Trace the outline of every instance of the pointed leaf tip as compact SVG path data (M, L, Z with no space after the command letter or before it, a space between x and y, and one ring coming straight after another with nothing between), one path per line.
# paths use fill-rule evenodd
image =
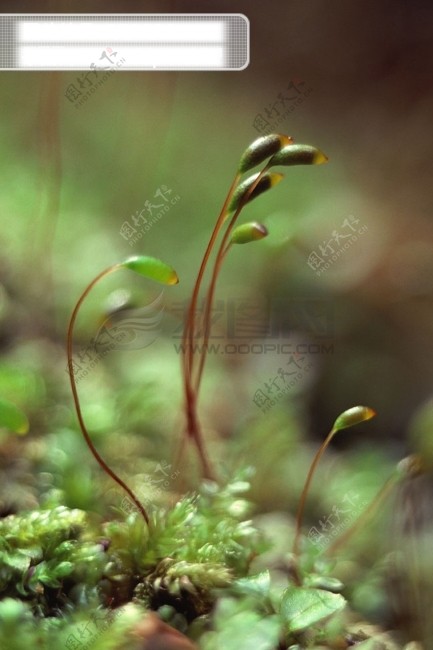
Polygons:
M237 226L233 231L230 240L231 243L238 244L243 244L248 243L262 239L268 235L268 231L265 226L256 222L250 222Z
M328 160L327 156L320 150L313 146L302 144L292 144L285 147L272 156L269 162L269 166L281 165L288 166L295 165L318 164L326 163Z
M283 592L280 608L280 615L288 630L293 633L297 633L312 626L334 614L344 608L346 604L344 597L339 594L335 594L325 590L305 587L295 587L291 586Z
M343 412L335 421L333 426L333 430L336 431L344 429L355 425L368 420L374 417L376 413L372 408L364 406L355 406Z
M322 164L327 163L329 159L321 150L317 150L317 153L314 160L313 164Z
M124 261L121 265L122 266L148 278L167 285L173 285L178 283L179 281L178 277L174 269L160 260L149 256L134 256Z
M270 134L268 135L259 137L246 149L241 158L238 170L240 174L243 173L263 162L286 146L293 143L293 139L289 136L281 134Z

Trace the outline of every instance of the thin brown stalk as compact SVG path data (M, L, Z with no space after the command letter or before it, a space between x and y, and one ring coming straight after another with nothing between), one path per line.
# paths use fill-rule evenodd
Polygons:
M213 270L209 287L205 301L205 309L203 321L204 325L204 334L202 351L198 370L194 386L197 396L199 390L205 363L207 356L209 339L211 328L211 311L214 299L215 291L218 278L222 264L227 253L230 248L229 237L238 218L240 213L262 178L266 173L270 167L268 163L261 171L246 193L232 217L227 227L218 250Z
M107 464L100 455L93 443L88 432L83 418L75 378L73 364L73 353L72 349L73 343L73 331L76 319L80 308L86 297L92 289L101 279L118 270L122 265L116 264L103 271L89 284L80 297L72 313L69 323L67 335L67 354L69 375L74 404L81 431L88 447L93 456L105 473L111 477L128 495L132 500L140 512L148 526L150 525L149 517L145 509L132 490L126 484Z
M208 478L213 478L213 472L205 450L203 438L197 417L197 403L195 391L192 384L193 362L194 362L193 349L196 326L196 314L198 298L204 275L209 259L222 226L226 217L226 211L240 178L240 174L236 173L216 223L201 263L194 287L191 300L186 318L186 322L183 334L181 347L182 353L183 375L186 417L187 421L187 436L193 440L198 452L204 476Z
M305 504L313 476L317 466L320 460L331 440L337 431L336 429L332 429L325 440L320 447L315 456L309 470L301 495L297 512L295 534L293 546L293 553L296 559L299 555L299 547Z

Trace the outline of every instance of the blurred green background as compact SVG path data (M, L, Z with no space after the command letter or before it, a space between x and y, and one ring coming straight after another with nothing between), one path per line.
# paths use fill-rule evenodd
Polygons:
M223 477L245 462L257 466L252 495L260 511L280 510L293 512L315 447L341 411L362 403L378 411L376 419L338 436L321 467L307 508L311 526L349 492L369 502L398 460L408 452L431 450L433 301L433 232L431 198L433 9L429 1L388 0L356 2L279 0L268 3L130 2L3 2L2 12L175 13L244 12L251 24L251 63L246 70L234 73L114 73L80 106L66 97L68 87L78 84L78 73L2 73L0 87L1 194L0 327L0 397L14 402L28 414L31 429L25 438L0 430L1 515L46 504L62 503L108 515L124 498L100 472L80 438L66 372L65 336L70 312L86 284L105 267L130 255L150 254L175 266L181 283L165 291L163 319L155 341L142 349L117 349L96 362L78 386L88 427L103 456L138 490L161 462L171 463L183 429L179 326L206 244L244 148L267 128L320 148L330 157L327 166L288 168L283 183L247 207L241 218L266 223L271 234L263 241L231 251L219 280L215 344L306 345L309 371L264 414L254 401L257 390L265 391L291 359L274 348L265 353L210 354L199 411L212 455ZM117 290L129 291L135 308L148 305L159 293L150 283L125 272L106 279L85 302L75 333L76 354L84 353L107 317L107 299ZM319 276L309 264L309 255L324 246L353 218L363 233ZM136 243L119 231L149 204L163 205L172 197L179 197ZM374 574L373 547L377 558L388 545L388 514L382 514L362 561ZM157 501L172 501L172 493L196 485L197 467L188 459ZM373 600L364 575L363 592L353 602L369 615L385 606ZM275 338L258 338L259 323L278 328ZM230 333L243 313L244 336L233 341Z
M37 503L39 491L61 488L71 505L98 508L95 502L108 489L79 437L66 374L65 335L70 313L82 289L101 269L132 254L151 254L173 265L181 278L179 286L167 290L161 336L144 350L116 350L105 357L79 384L86 419L96 441L126 476L148 472L148 459L170 459L183 426L178 337L180 312L188 299L204 249L244 148L263 132L263 119L274 129L321 148L330 157L327 166L288 168L284 182L246 208L244 218L261 220L271 230L268 240L231 251L218 286L221 313L217 333L227 336L229 306L246 301L259 307L260 316L282 323L276 343L326 345L310 355L311 371L266 414L253 401L255 393L274 378L287 357L274 353L210 355L200 412L207 436L220 463L264 460L258 475L276 472L266 491L258 479L256 496L264 505L288 506L287 479L298 494L310 452L297 470L290 460L302 441L322 439L341 410L363 403L376 409L379 417L334 443L354 450L354 465L371 473L371 489L380 484L385 468L416 446L407 431L431 396L433 312L433 227L431 215L432 8L429 2L387 1L350 3L298 0L263 4L220 2L204 8L200 2L39 2L31 6L31 12L163 12L239 12L248 16L251 26L251 63L245 71L229 73L115 73L79 107L66 96L69 85L77 83L77 73L1 73L1 197L0 389L3 396L25 409L32 425L25 441L2 433L2 463L6 469L3 502L4 513ZM106 280L87 300L77 326L76 351L86 348L103 320L107 296L116 289L130 290L136 307L155 297L155 288L126 273ZM319 276L308 263L310 254L329 241L349 217L357 220L364 233ZM163 204L159 188L170 189L178 201L135 243L120 234L121 225L149 202ZM28 3L4 3L2 12L29 12ZM222 462L232 444L236 460ZM195 481L187 469L183 478L185 486ZM333 460L322 474L331 477Z

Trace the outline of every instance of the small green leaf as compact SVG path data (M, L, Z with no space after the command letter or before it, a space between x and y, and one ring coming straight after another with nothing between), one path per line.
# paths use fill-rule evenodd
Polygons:
M74 568L74 564L71 562L67 561L63 561L58 564L55 568L54 573L56 578L63 578L70 575L73 572Z
M15 554L7 553L1 553L0 557L3 568L8 567L16 570L20 572L20 573L24 573L30 566L31 558L27 557L23 554L13 553Z
M4 400L0 400L0 427L4 427L18 434L26 434L29 429L29 423L27 417L19 408L9 401Z
M280 134L271 134L259 137L246 149L241 158L238 170L240 173L244 173L262 162L293 142L292 138L288 136Z
M317 148L310 145L300 144L292 144L285 147L273 155L269 163L270 166L281 165L287 166L296 165L323 164L328 161L327 156Z
M179 281L177 274L172 267L164 263L159 259L147 256L135 256L126 260L120 265L148 278L152 279L163 284L172 285L177 284Z
M240 578L234 582L234 588L237 592L247 596L258 596L261 600L266 599L269 595L271 585L270 572L267 570L259 574L244 578Z
M231 235L230 242L237 244L243 244L262 239L268 235L268 232L265 226L256 222L250 222L237 226L233 231Z
M336 420L333 426L333 430L336 431L344 429L355 425L368 420L372 418L376 415L375 411L369 407L361 406L355 406L343 412Z
M339 593L343 589L344 585L341 581L335 578L329 576L311 575L308 580L308 586L311 587L322 589L335 593Z
M279 173L274 173L268 172L263 175L257 185L245 201L245 197L256 180L259 175L259 173L254 174L238 185L234 193L228 208L228 212L234 212L239 206L243 202L247 203L266 191L278 184L282 180L283 175Z
M212 643L207 643L210 635L206 635L204 645L206 649L218 650L222 649L227 650L273 650L277 647L280 635L281 622L276 615L265 616L249 609L240 609L233 611L224 607L219 607L216 614L217 632L211 635ZM247 600L243 603L251 606L251 602Z
M296 633L301 631L310 626L314 625L323 619L330 616L344 608L346 602L343 596L319 589L300 587L290 587L284 592L281 603L280 614L289 632Z

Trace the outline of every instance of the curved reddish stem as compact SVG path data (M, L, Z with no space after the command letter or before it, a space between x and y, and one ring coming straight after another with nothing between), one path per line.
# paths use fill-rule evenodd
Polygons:
M205 299L204 328L203 348L194 388L197 395L199 390L205 363L207 357L208 345L211 327L210 322L211 311L215 293L216 285L223 261L231 246L228 240L231 233L240 213L257 186L270 167L269 162L261 171L246 193L232 217L226 229L218 251L208 291Z
M181 350L182 354L185 407L187 422L187 435L192 438L196 446L202 466L204 477L212 478L213 472L207 457L200 428L197 417L197 397L192 382L194 359L194 336L196 328L196 313L198 298L204 275L210 256L226 216L227 208L241 176L237 173L232 183L214 228L199 269L187 315L183 333Z
M73 330L78 312L85 298L99 281L106 276L122 268L122 265L116 264L103 271L89 284L80 297L72 313L69 323L67 334L67 354L69 375L72 393L76 412L81 431L85 441L93 456L105 473L109 475L128 495L132 500L140 512L148 526L150 525L149 517L144 507L130 488L126 484L107 464L99 454L92 441L85 425L82 413L74 374L72 349L73 339Z

